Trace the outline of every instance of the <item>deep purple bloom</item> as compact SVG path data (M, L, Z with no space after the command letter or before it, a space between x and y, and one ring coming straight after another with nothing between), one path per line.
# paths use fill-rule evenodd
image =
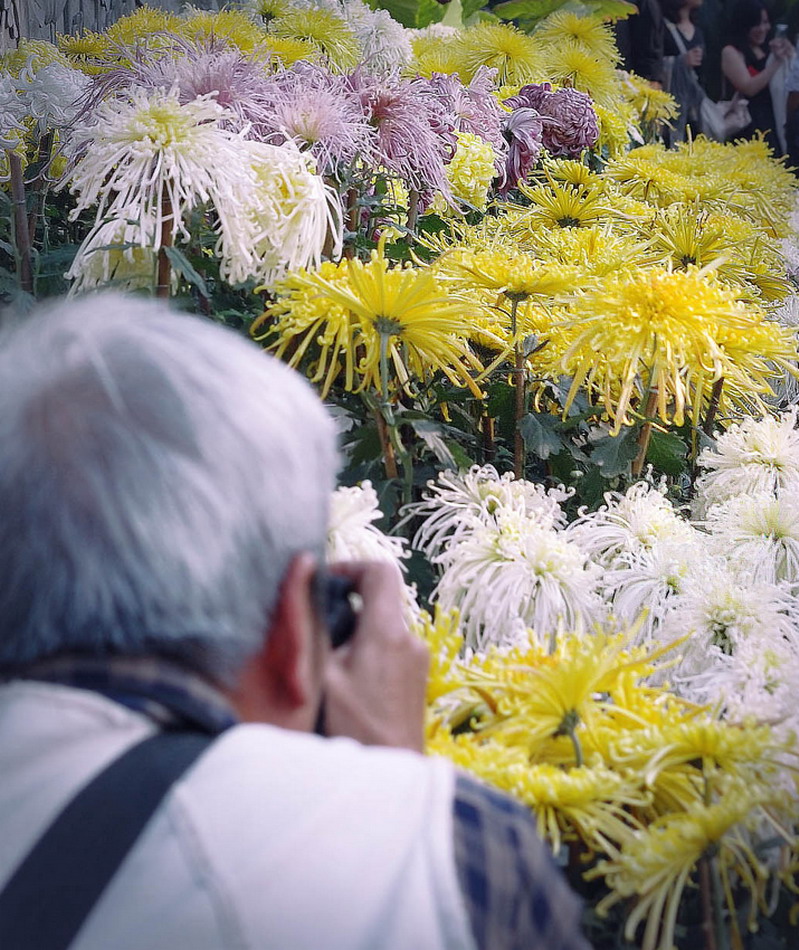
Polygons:
M454 155L457 145L454 123L441 103L430 93L429 89L393 75L379 77L359 69L348 77L349 86L358 98L367 121L374 131L375 140L375 163L398 175L411 188L427 196L439 191L449 198L450 192L446 178L445 165Z
M500 176L499 192L504 195L517 186L519 180L525 180L531 170L537 163L543 147L544 126L546 119L538 114L534 108L519 107L506 117L503 131L509 147L503 176Z
M553 120L544 124L543 143L552 156L578 157L584 149L592 147L597 141L599 134L597 118L590 95L566 86L552 92L551 83L540 84L530 84L523 87L516 96L505 100L505 104L515 109L522 107L535 109L539 114Z

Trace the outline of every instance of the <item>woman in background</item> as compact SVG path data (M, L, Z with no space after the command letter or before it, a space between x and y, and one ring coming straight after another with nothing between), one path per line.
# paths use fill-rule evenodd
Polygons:
M697 12L703 0L660 0L664 19L664 74L668 75L667 87L681 108L670 137L670 144L684 140L686 136L686 125L691 125L693 136L701 131L699 120L699 109L703 95L699 80L699 72L705 52L705 40L702 32L695 22Z
M749 138L759 131L765 133L766 140L778 156L784 151L780 142L784 130L778 129L770 87L771 80L793 54L793 49L787 39L781 37L769 40L771 29L769 14L762 0L738 0L731 12L728 43L722 50L722 74L738 93L749 101L749 109L752 121L739 135L743 138Z

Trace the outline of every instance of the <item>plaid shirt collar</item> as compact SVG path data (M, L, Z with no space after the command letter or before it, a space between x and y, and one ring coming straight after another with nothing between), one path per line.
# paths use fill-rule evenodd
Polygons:
M16 678L43 681L97 692L152 719L161 729L201 731L216 735L239 721L228 700L216 687L198 675L170 661L159 658L122 656L96 657L67 655L40 661L17 674Z

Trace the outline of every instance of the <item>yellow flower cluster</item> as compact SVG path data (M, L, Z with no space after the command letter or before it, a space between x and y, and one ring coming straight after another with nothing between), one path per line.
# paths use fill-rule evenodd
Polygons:
M474 209L485 210L489 190L496 173L495 165L496 155L492 146L479 136L466 132L458 132L457 137L458 143L456 153L446 170L448 183L456 200Z
M548 652L531 636L530 645L460 659L456 615L422 616L419 628L431 647L432 663L429 691L428 752L440 754L531 806L541 831L556 852L564 845L593 861L588 877L603 877L610 892L598 907L602 913L624 899L635 903L626 925L626 939L633 941L640 924L645 923L642 950L671 950L677 910L685 887L697 876L699 864L709 852L719 855L714 865L734 919L733 884L742 882L751 894L754 915L772 871L753 851L747 836L755 821L767 822L786 850L793 841L783 825L797 817L795 804L776 782L781 758L789 752L789 743L777 741L770 727L753 723L733 725L714 718L709 712L678 699L664 686L651 686L648 679L662 664L661 655L626 646L629 636L602 629L587 637L561 632Z

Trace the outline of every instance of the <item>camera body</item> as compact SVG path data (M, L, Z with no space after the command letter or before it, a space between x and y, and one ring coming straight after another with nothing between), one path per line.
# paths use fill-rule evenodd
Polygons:
M323 584L324 614L333 648L338 648L348 641L354 633L357 621L357 616L351 602L350 596L355 590L353 582L347 578L333 574L327 574L324 578Z

